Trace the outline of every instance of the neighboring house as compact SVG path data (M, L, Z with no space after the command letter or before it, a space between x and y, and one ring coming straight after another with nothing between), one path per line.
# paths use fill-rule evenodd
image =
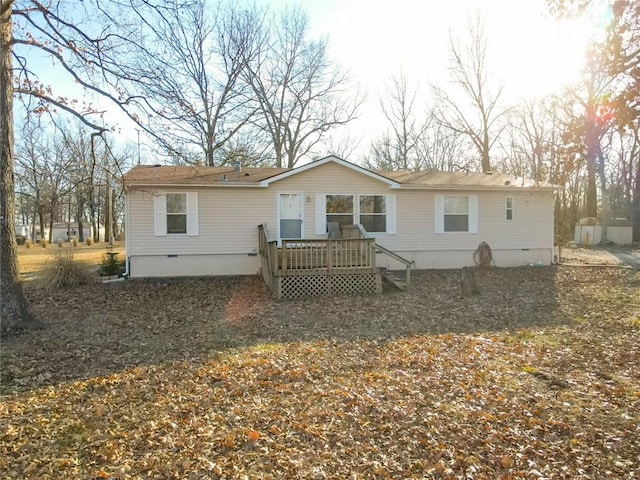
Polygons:
M275 240L290 239L327 239L329 226L361 224L377 244L413 261L416 269L455 268L474 264L473 254L481 242L487 242L492 250L494 265L507 267L531 264L552 264L554 254L554 186L503 174L452 172L375 172L331 156L294 169L266 168L163 166L137 166L125 175L126 252L129 275L135 277L256 274L260 269L258 226L265 223ZM387 257L377 265L387 266Z
M40 232L40 228L36 226L32 225L24 224L16 224L15 228L16 230L16 240L19 245L23 245L27 240L31 240L33 242L40 242L41 237ZM48 228L45 228L45 238L48 238Z
M67 242L74 238L79 239L79 225L75 222L60 222L58 223L53 223L52 228L52 242L56 243L59 241ZM83 240L92 237L92 228L90 223L83 223Z

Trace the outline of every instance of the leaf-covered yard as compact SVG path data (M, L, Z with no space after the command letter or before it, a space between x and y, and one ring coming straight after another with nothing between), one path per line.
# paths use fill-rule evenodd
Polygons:
M412 291L371 297L349 297L283 302L272 301L258 278L129 281L119 284L85 286L61 292L46 292L27 284L27 292L35 313L48 327L44 330L5 339L2 345L2 390L0 448L1 478L112 478L259 479L266 478L399 479L640 478L640 270L560 266L489 270L476 273L481 295L465 299L458 296L457 272L433 271L415 273Z

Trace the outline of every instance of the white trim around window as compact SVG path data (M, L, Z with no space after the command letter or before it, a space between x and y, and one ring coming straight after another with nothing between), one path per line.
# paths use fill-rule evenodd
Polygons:
M154 236L171 236L178 235L199 236L198 215L198 192L168 192L160 194L154 196ZM168 208L168 195L170 200L176 201L184 206ZM184 227L180 228L181 222L184 222ZM171 198L174 196L178 197L183 196L183 198ZM168 224L174 225L171 229Z
M510 196L506 196L508 197L505 197L505 219L508 221L512 221L514 218L514 197Z
M396 199L394 194L368 194L336 193L326 194L316 194L316 211L315 234L320 235L327 235L327 217L331 216L333 221L339 221L340 217L344 217L344 221L338 223L351 224L368 224L370 229L377 229L384 223L385 231L370 231L371 235L382 234L396 234ZM327 212L327 198L344 203L343 212L339 211Z
M449 233L478 233L478 195L452 195L434 194L434 225L436 234Z

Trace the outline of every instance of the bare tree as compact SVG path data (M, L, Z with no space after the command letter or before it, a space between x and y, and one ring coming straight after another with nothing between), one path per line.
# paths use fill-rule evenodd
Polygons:
M339 135L331 136L323 142L323 147L325 154L332 155L345 160L349 160L357 151L362 139L352 135L347 134L343 136Z
M452 171L465 170L470 171L477 168L477 163L469 152L471 151L467 136L456 131L448 128L440 122L437 113L433 109L429 109L416 146L417 156L420 160L419 169L433 171Z
M468 136L472 142L481 160L482 172L491 171L491 150L499 139L505 126L499 122L508 110L500 105L504 85L500 84L494 89L490 83L490 69L488 63L488 43L481 18L477 16L474 24L469 20L469 29L470 39L469 44L463 47L452 39L450 41L451 64L449 70L452 84L457 88L457 92L450 92L436 86L433 87L439 109L438 117L440 122L452 131ZM460 98L455 93L462 93Z
M327 57L327 39L316 41L308 40L309 30L307 16L300 8L282 11L276 20L266 23L261 42L265 47L257 57L247 60L246 80L252 86L261 118L255 122L271 140L276 167L292 167L316 145L322 140L326 133L355 119L362 98L359 94L350 98L344 97L349 83L347 76L332 66Z
M0 305L1 332L21 328L35 324L20 285L14 222L14 142L13 99L15 93L21 98L31 98L36 103L27 105L30 111L40 113L55 109L75 116L92 130L92 138L103 134L109 130L96 115L100 114L93 105L81 103L56 94L40 80L29 64L28 52L36 52L49 58L59 73L63 73L79 87L110 100L125 113L133 100L121 91L123 51L127 50L138 24L134 19L117 23L116 18L126 19L133 6L147 4L147 0L110 1L92 0L77 3L54 0L45 3L39 0L0 0L0 248L2 301Z
M528 100L511 110L509 117L509 125L505 132L508 138L503 142L504 156L503 171L514 175L530 177L540 182L550 179L552 166L559 161L557 145L561 142L561 127L554 119L558 118L553 110L555 101L551 98L542 100L536 99Z
M43 240L52 241L52 224L57 221L58 211L63 200L74 187L69 180L71 167L68 149L57 135L34 123L26 122L21 130L20 141L16 146L16 173L17 181L23 186L22 193L31 197L34 210L33 214L38 222L41 235ZM48 239L43 233L48 230Z
M417 154L417 147L425 126L419 122L415 115L418 87L410 88L406 77L402 71L398 76L392 78L386 86L386 96L380 99L381 110L387 121L388 131L380 138L371 143L371 157L370 161L374 166L388 170L419 170L421 166L421 160Z
M139 38L131 44L130 62L121 66L132 81L132 90L141 93L132 103L138 107L134 113L143 129L158 142L163 151L175 159L188 163L204 163L211 166L225 162L225 156L216 154L249 120L255 112L255 106L250 105L251 99L250 89L242 80L242 74L247 62L251 62L260 47L256 34L261 28L261 14L256 7L242 8L233 3L219 3L213 8L203 0L193 0L186 4L179 0L170 0L157 5L138 5L135 12L144 23Z

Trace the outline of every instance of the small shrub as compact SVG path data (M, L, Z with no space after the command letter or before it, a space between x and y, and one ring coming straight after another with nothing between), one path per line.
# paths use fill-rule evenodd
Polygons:
M92 237L88 237L86 240L86 245L88 246L92 246L94 243L94 241Z
M43 248L47 248L48 244L48 241L45 239L41 239L40 244L42 247Z
M78 245L78 239L76 237L72 237L71 242L71 243L73 247L77 247Z
M73 253L69 250L67 250L58 254L53 261L44 267L40 274L39 282L41 286L49 290L70 287L88 283L90 279L90 275L88 271L88 266L84 262L74 259Z
M58 240L57 243L58 247L61 248L63 247L63 242L62 240Z
M29 239L28 238L25 242L25 247L28 249L30 249L33 245L32 241Z
M124 264L118 258L118 252L108 252L103 255L100 270L100 274L103 276L107 276L118 275L120 271Z

